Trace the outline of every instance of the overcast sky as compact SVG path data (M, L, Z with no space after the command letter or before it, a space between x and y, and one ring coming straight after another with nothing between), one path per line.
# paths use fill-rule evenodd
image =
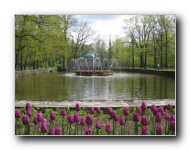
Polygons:
M105 40L107 40L107 44L109 40L109 35L111 35L112 40L116 38L117 36L121 37L125 37L122 27L124 25L123 21L124 19L128 19L132 16L130 15L75 15L79 22L82 21L86 21L90 22L94 30L96 30L98 35Z

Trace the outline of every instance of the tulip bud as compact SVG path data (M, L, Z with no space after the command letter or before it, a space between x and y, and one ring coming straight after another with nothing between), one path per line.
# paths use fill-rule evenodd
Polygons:
M113 117L114 121L118 121L119 119L118 115L115 115L114 119Z
M119 122L121 126L124 126L125 124L125 118L124 117L120 117L120 118Z
M62 135L62 128L58 127L55 129L55 135Z
M43 117L43 113L41 112L42 111L38 112L37 116L37 120L40 121L42 121Z
M94 107L90 107L90 114L94 114Z
M108 114L111 114L113 110L111 109L113 108L108 108Z
M92 135L92 130L93 129L89 128L87 130L86 128L85 134L88 135Z
M144 111L147 109L147 105L146 102L142 102L141 106L141 110Z
M100 107L96 107L96 112L99 113L100 113L101 109Z
M61 109L61 114L62 116L66 116L66 110L65 109Z
M111 124L107 123L105 127L106 132L108 133L112 132L112 128Z
M141 108L139 108L141 107L137 108L136 113L138 113L140 116L141 112Z
M170 117L170 121L175 121L175 115L172 114Z
M92 125L92 117L89 113L86 117L85 121L87 125Z
M143 115L141 119L141 125L143 126L147 126L148 124L148 117L145 115Z
M80 117L79 113L75 113L74 116L74 122L79 122L80 121Z
M170 124L170 130L175 131L175 121L171 121Z
M26 110L33 108L32 107L30 103L28 101L26 104Z
M69 123L74 123L74 115L68 114L67 119Z
M156 129L156 135L162 135L163 133L163 127L160 125L158 125Z
M20 118L21 117L21 113L20 109L16 109L18 110L15 110L15 118Z
M156 105L154 103L151 108L151 110L153 113L156 108Z
M141 132L142 135L148 135L148 127L147 126L143 126Z
M45 119L43 119L41 123L41 131L43 134L47 132L48 131L47 126L47 120Z
M98 123L97 121L96 126L97 129L101 129L102 127L101 123L99 121Z
M34 124L38 124L37 116L34 116L33 122Z
M164 120L169 120L170 118L170 114L168 113L166 113L164 118L166 119Z
M55 135L55 129L54 128L50 128L50 135Z
M155 119L156 122L161 122L162 118L162 116L160 112L157 112Z
M81 118L80 124L83 126L85 125L85 118Z
M29 124L30 122L29 116L28 115L24 115L22 119L22 123L25 125Z
M125 107L123 110L123 114L126 116L128 116L130 114L129 109Z
M116 114L117 116L116 111L112 111L110 115L110 118L115 118Z
M32 108L28 108L27 110L27 114L30 118L32 115Z
M52 121L56 119L56 115L55 112L51 112L50 115L50 120L52 120Z
M75 108L77 112L81 110L80 105L79 103L76 103L76 107Z
M140 120L140 116L139 113L135 113L133 116L133 120L134 122L138 122Z
M163 107L159 107L158 110L158 112L162 113L160 114L163 115L164 113L164 108Z
M172 108L171 104L168 104L167 107L168 110L172 110Z

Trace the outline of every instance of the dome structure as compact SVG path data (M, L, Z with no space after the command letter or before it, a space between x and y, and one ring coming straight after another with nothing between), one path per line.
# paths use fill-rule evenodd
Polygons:
M95 55L91 52L89 53L85 56L83 57L86 59L91 60L89 59L93 60L95 57Z

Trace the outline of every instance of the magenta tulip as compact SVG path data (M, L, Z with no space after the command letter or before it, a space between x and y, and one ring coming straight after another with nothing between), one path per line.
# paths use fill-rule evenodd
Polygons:
M25 125L29 124L30 123L30 119L28 115L24 115L22 119L22 123Z
M61 116L66 116L66 110L65 109L61 109Z
M136 113L138 113L140 116L141 112L141 108L139 108L141 107L137 108Z
M147 126L148 124L148 117L145 115L144 114L141 118L141 125L143 126Z
M76 107L75 108L78 113L81 109L80 106L80 104L78 103L76 103Z
M156 122L161 122L162 118L162 114L159 112L157 112L155 119Z
M126 116L128 116L130 113L128 108L126 106L123 110L123 114Z
M111 114L113 110L111 109L113 108L108 108L108 109L107 113L110 114Z
M110 115L110 118L113 118L111 119L115 118L116 114L117 116L116 111L112 111Z
M34 116L33 121L34 124L38 124L37 116Z
M141 106L141 110L144 111L147 109L147 105L146 102L142 102Z
M99 129L103 128L102 127L101 122L97 122L96 124L96 128Z
M168 104L167 107L168 110L172 110L172 108L171 104Z
M164 113L164 108L163 107L159 107L158 110L158 112L162 113L160 114L163 115Z
M90 113L91 115L94 114L95 110L94 111L94 107L90 107Z
M96 107L96 112L99 113L100 113L101 109L100 107Z
M158 125L156 129L156 135L162 135L163 133L163 127L160 125Z
M55 135L62 135L62 128L58 127L55 129Z
M87 125L92 125L92 117L89 113L86 117L85 121Z
M87 130L86 128L85 134L88 135L92 135L92 130L93 129L89 128Z
M170 124L170 130L175 131L175 121L171 121Z
M68 114L67 119L69 123L74 123L74 115Z
M154 116L156 116L157 112L158 112L158 108L155 108L153 111Z
M166 113L164 117L166 119L164 120L169 120L170 118L170 114L168 113Z
M108 133L112 132L112 128L111 124L107 123L105 127L105 131Z
M140 118L140 117L139 113L135 113L133 116L133 121L135 122L139 122Z
M37 120L40 121L42 121L43 117L43 113L41 112L42 111L38 112L37 116Z
M54 121L56 119L56 115L55 112L51 112L50 115L50 120Z
M16 109L15 112L15 118L20 118L21 117L21 113L20 109Z
M83 127L85 124L85 118L81 118L80 123Z
M170 121L175 121L175 115L172 114L170 117Z
M80 121L80 117L79 113L75 113L74 116L74 122L79 122Z
M144 135L148 135L148 127L147 126L143 126L141 130L141 134Z
M41 131L43 134L47 132L48 131L47 124L47 120L45 119L43 119L41 123Z
M30 103L28 101L26 104L26 110L33 108L32 107Z
M27 110L27 114L30 118L32 115L32 110L33 109L29 108Z
M125 118L124 117L120 117L119 122L121 126L124 126L125 124Z
M54 128L50 128L50 135L55 135L55 129Z
M156 105L154 103L151 108L151 110L153 113L156 108Z
M114 121L118 121L119 119L118 115L117 114L114 118L113 117Z

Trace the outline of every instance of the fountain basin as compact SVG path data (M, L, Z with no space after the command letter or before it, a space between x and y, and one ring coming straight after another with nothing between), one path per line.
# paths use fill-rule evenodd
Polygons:
M109 70L78 70L74 73L76 73L76 75L81 76L108 76L113 75L113 71Z

